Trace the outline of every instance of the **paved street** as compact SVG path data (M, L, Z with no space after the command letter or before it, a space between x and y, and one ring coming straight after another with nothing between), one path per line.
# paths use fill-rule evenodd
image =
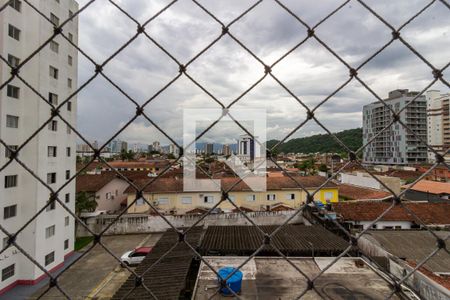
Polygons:
M100 246L98 245L73 266L62 274L58 282L63 290L69 295L71 299L84 299L100 286L104 280L120 264L108 253ZM109 250L119 257L125 252L139 246L153 246L159 238L160 234L139 234L135 235L105 236L102 240ZM52 288L40 299L66 299L58 289ZM46 285L34 293L29 299L36 299L47 289L48 285ZM27 299L23 297L14 299Z

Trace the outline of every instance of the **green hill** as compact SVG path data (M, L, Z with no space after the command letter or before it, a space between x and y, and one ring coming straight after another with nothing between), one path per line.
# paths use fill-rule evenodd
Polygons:
M287 153L291 152L296 153L314 153L318 152L321 153L346 152L334 138L327 134L320 134L307 137L288 140L287 142L283 143L276 148L276 152L282 152ZM342 131L334 134L353 151L362 146L362 128L356 128ZM268 148L272 147L279 141L275 140L271 140L267 142Z

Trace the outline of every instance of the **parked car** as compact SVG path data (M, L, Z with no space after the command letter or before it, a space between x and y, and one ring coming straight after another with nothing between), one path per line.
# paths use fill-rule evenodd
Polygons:
M146 255L151 252L152 248L150 247L140 247L130 251L128 251L121 256L121 260L124 264L129 265L136 265L142 262Z

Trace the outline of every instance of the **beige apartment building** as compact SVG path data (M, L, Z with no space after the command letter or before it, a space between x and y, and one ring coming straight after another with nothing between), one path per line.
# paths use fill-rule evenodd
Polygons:
M221 192L213 191L183 192L183 178L159 178L153 183L145 188L143 196L150 203L162 213L173 214L183 214L197 208L204 208L209 209L221 201ZM307 194L290 177L267 177L267 190L264 192L257 192L253 191L243 182L237 183L229 193L229 198L238 206L250 210L256 211L269 210L273 207L282 204L287 207L293 208L297 208L306 202ZM323 203L338 202L338 189L336 185L331 182L327 184L315 194L314 199ZM319 176L311 176L301 177L299 176L294 179L312 193L325 182L326 178ZM138 199L128 210L128 213L152 213L153 211L149 205L142 199ZM235 184L240 178L220 178L221 188L227 190ZM224 201L217 206L225 212L231 212L235 207L228 201ZM136 192L131 186L124 192L128 194L128 205L134 201L136 196ZM135 182L138 186L144 186L148 179Z

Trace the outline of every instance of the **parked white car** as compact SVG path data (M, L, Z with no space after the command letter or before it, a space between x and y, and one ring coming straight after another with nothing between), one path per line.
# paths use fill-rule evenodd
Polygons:
M128 251L121 256L121 261L127 265L136 265L142 262L146 255L151 252L152 248L150 247L139 247L134 250L130 251Z

